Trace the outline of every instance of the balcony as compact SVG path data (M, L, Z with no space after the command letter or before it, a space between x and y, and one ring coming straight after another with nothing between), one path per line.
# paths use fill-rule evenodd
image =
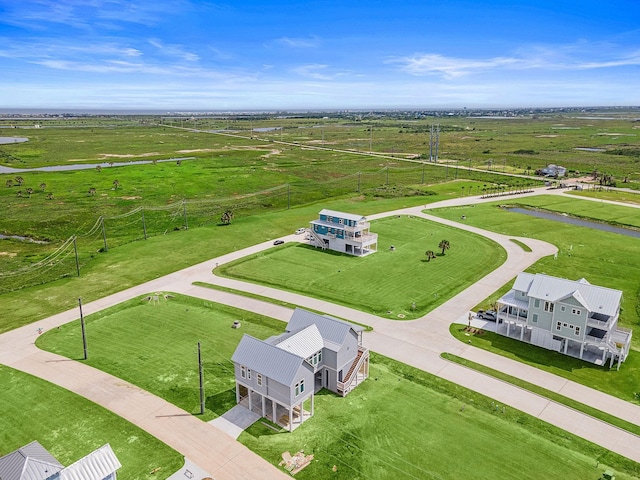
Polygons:
M346 241L351 242L363 244L369 244L377 242L378 235L376 234L364 234L366 235L356 236L346 236L345 239Z
M526 312L522 315L511 314L507 313L503 310L498 313L498 318L504 321L514 323L521 325L527 325L527 319Z
M587 318L587 326L597 328L603 330L609 331L610 327L615 322L611 322L611 317L606 316L597 314L593 314Z

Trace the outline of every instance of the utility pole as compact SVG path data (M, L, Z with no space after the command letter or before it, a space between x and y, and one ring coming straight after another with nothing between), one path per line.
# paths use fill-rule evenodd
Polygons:
M147 240L146 222L145 221L144 209L142 209L141 212L143 228L144 239Z
M435 161L437 164L438 160L438 156L439 142L439 138L440 128L438 123L436 133L435 153Z
M421 183L424 184L425 180L425 164L423 161L422 166L422 179Z
M80 313L81 328L83 344L83 360L87 360L88 356L86 335L84 317L83 319L82 303L81 298L78 298L79 307Z
M388 187L389 183L389 166L387 166L386 169L386 184Z
M360 193L361 185L361 173L359 170L358 175L358 185L357 192Z
M287 209L290 209L290 190L290 185L288 182L287 187Z
M370 144L369 153L372 153L372 141L373 127L371 124L370 129Z
M106 235L104 222L104 218L105 217L101 216L101 224L102 232L104 247L104 251L108 253L108 249Z
M433 160L433 124L431 124L430 131L430 137L429 156L429 161L432 162Z
M185 229L188 230L188 223L186 209L186 199L183 199L183 213Z
M78 255L77 245L76 241L77 237L75 236L74 235L73 241L75 256L76 268L78 278L80 275L80 269Z
M204 386L203 375L203 370L201 354L201 345L198 341L198 357L199 375L200 397L200 414L203 415L205 408Z

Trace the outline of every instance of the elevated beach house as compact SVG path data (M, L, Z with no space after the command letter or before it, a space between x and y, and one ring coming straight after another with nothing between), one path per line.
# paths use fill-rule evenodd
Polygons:
M369 376L369 351L362 346L362 327L324 315L320 315L298 308L294 312L283 334L261 340L244 334L232 357L235 373L237 402L291 431L314 413L314 394L324 387L344 397Z
M617 326L622 298L622 291L592 285L585 279L573 281L540 274L520 273L517 277L512 289L497 301L498 306L496 331L500 334L601 365L609 359L611 367L616 360L619 367L629 353L632 331Z
M328 249L357 256L364 256L376 252L378 235L370 232L370 225L364 216L323 209L319 214L319 218L310 222L310 245L324 249Z
M0 480L116 480L116 471L122 467L110 446L106 444L66 468L37 441L34 441L0 458Z

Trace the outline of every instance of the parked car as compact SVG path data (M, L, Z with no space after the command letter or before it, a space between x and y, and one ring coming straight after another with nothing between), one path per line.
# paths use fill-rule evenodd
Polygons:
M488 311L480 310L479 310L477 314L477 318L484 320L493 321L495 322L497 319L497 315L496 311L492 310L486 310Z
M280 240L275 240L273 244L276 245L280 245L285 243L284 241L279 239Z
M295 232L296 235L302 234L306 232L306 229L304 228L298 228Z

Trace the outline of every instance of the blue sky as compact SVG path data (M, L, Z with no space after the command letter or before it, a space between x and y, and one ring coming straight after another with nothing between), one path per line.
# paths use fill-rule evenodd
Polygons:
M343 0L303 1L89 0L0 0L0 108L158 109L163 110L437 108L640 105L640 4L639 0L581 1L475 1L439 0L355 1Z

